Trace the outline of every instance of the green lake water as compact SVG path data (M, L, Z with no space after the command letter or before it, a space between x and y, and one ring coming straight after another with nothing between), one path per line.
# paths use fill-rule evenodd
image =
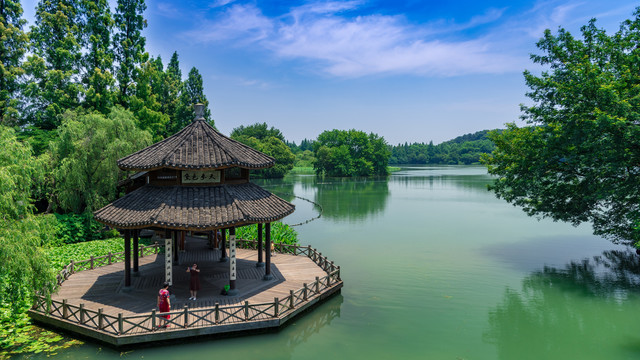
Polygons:
M590 226L573 227L567 224L527 217L522 211L494 197L486 188L491 179L482 166L406 167L385 179L317 179L313 176L299 175L276 181L259 182L262 186L297 205L297 210L284 221L293 224L315 217L318 212L311 203L289 196L293 194L320 203L324 210L321 218L296 228L302 243L311 245L340 265L344 288L340 294L275 333L223 339L210 338L200 341L164 346L160 344L124 353L92 343L62 351L54 358L77 359L110 359L122 357L133 359L391 359L640 359L640 265L638 256L626 247L592 235Z

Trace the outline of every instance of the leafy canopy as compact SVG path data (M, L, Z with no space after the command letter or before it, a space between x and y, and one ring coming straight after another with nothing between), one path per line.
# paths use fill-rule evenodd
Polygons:
M133 113L115 106L107 117L98 113L84 115L69 111L65 113L62 124L58 131L58 138L52 145L52 159L54 163L55 194L56 198L52 199L62 211L72 211L76 213L96 210L114 200L117 196L116 190L118 181L122 179L123 174L118 168L116 163L118 159L151 144L151 135L146 131L136 128Z
M390 153L384 138L372 133L368 135L364 132L353 129L348 131L340 130L325 131L319 135L317 141L313 144L317 159L314 165L315 173L339 177L354 176L388 175L387 169Z
M637 45L640 37L640 8L634 12L635 18L624 22L615 34L607 35L605 31L596 27L595 19L581 28L581 38L576 38L562 28L554 36L548 29L537 45L543 54L531 56L533 62L548 67L539 76L527 71L523 74L530 91L526 94L534 103L530 106L521 106L522 118L529 126L520 128L511 123L503 134L493 133L492 138L498 148L490 155L484 158L490 173L499 176L491 188L498 197L523 208L529 214L577 224L592 221L595 234L606 236L614 241L637 242L640 238L637 228L640 210L640 49Z
M293 168L295 160L295 156L291 150L284 141L284 137L279 129L272 127L269 129L267 123L258 123L248 126L241 126L234 128L231 134L232 138L268 155L275 159L275 166L254 172L258 176L268 178L282 178Z

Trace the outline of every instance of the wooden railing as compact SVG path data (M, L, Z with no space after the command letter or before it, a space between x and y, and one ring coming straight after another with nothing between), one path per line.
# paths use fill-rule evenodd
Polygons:
M183 309L162 313L152 309L151 313L136 315L124 315L120 313L116 316L105 313L102 308L97 310L88 309L81 305L69 304L67 300L55 300L47 301L46 297L38 296L32 310L47 316L58 318L89 328L117 336L149 333L160 329L159 324L166 324L170 328L186 329L276 319L292 312L297 308L322 294L326 290L340 282L340 267L309 246L304 247L295 245L279 244L275 247L282 253L307 256L328 274L322 277L316 277L313 282L303 284L302 288L290 291L289 295L283 298L274 298L273 302L253 304L246 301L242 304L220 306L218 302L212 307L196 309L189 309L186 305ZM110 264L124 258L122 253L111 254L71 263L59 273L59 283L63 282L71 273ZM141 256L158 252L159 244L139 248ZM237 240L244 245L253 246L254 240ZM167 314L170 319L164 319Z
M71 274L85 270L90 270L99 267L110 265L113 263L124 262L124 252L112 253L110 252L106 255L94 257L93 256L89 259L78 261L73 261L73 260L60 271L57 276L57 282L60 286ZM137 251L139 252L139 257L143 257L146 255L157 254L161 246L157 242L146 246L140 245Z

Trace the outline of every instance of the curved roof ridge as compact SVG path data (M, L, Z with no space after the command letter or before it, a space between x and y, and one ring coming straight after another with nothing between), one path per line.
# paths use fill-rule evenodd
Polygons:
M118 160L118 165L121 169L140 171L156 169L164 167L176 169L217 169L233 165L249 169L260 169L273 166L275 162L274 158L224 135L219 132L204 120L195 120L176 134Z

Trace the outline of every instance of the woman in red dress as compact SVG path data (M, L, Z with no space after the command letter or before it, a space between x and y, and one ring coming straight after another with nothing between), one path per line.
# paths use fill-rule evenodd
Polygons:
M199 276L200 269L198 267L194 262L193 266L187 269L187 272L190 272L190 288L191 296L188 300L196 300L197 293L200 289L200 285Z
M169 286L169 282L164 282L162 289L159 290L158 299L158 307L160 312L164 313L170 311L170 295L168 290ZM170 314L160 315L161 322L158 327L168 327L167 321L170 317Z

